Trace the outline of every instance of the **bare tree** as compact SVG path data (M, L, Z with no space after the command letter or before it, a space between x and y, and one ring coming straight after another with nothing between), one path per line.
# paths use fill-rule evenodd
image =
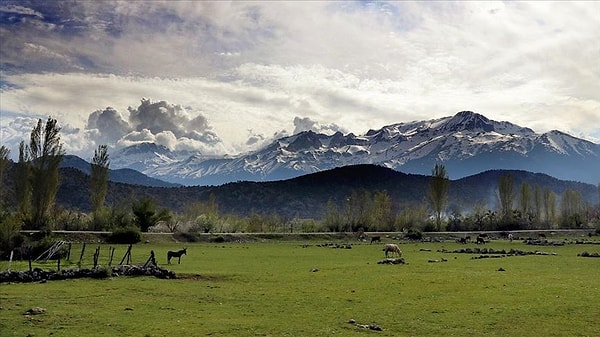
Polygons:
M556 194L549 188L545 188L543 192L543 200L545 217L545 221L548 227L555 221L556 215Z
M432 175L430 180L428 198L435 217L436 228L439 232L441 229L441 221L442 215L445 211L447 203L447 196L450 182L444 165L436 164L432 171Z
M509 221L512 217L512 211L514 195L513 189L514 183L512 175L508 174L504 174L499 178L498 187L498 193L500 204L500 210L502 217L504 221Z

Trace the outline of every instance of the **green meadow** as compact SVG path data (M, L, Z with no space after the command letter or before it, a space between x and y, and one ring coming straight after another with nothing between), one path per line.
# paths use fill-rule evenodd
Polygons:
M183 248L181 244L159 242L133 245L133 263L143 264L153 249L160 265L177 273L178 279L166 280L150 277L114 277L106 279L82 279L23 284L18 283L0 284L0 336L343 336L600 336L600 258L577 257L578 252L600 252L600 245L571 244L554 247L529 246L519 241L495 240L484 247L548 252L556 255L534 255L479 259L471 259L477 255L437 252L477 246L475 244L461 245L453 242L435 243L400 243L406 265L377 264L383 259L382 244L352 242L352 250L317 246L321 241L288 241L264 240L256 242L187 244L188 254L183 256L180 264L166 265L166 252ZM70 262L64 262L62 268L75 268L82 246L74 244ZM91 244L86 251L83 264L90 264L97 244ZM100 265L108 265L108 245L101 245ZM116 249L113 264L118 264L127 247L113 245ZM38 315L23 315L31 307L45 307L46 313ZM12 263L11 270L26 270L27 263ZM378 325L383 331L370 330L366 325ZM55 262L49 262L43 268L56 269ZM9 265L3 260L0 270L5 271Z

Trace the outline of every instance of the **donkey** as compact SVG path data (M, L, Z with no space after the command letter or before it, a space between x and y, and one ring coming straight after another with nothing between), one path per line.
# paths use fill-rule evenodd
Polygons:
M170 264L171 258L176 257L178 258L178 264L180 264L182 254L183 255L188 255L186 254L187 252L185 247L184 249L176 251L168 251L167 256L168 264Z

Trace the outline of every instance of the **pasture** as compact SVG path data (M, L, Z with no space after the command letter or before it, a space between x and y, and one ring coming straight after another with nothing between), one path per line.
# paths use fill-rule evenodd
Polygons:
M167 251L181 249L183 244L165 243L136 244L132 251L133 263L143 264L154 249L159 264L177 273L179 279L167 280L150 277L114 277L107 279L82 279L23 284L0 284L0 336L324 336L600 336L600 258L577 257L578 252L600 252L600 245L530 246L520 241L495 240L484 246L490 248L553 252L557 255L534 255L479 259L471 259L478 255L437 252L477 246L472 243L464 246L453 242L433 243L399 243L406 265L376 264L385 257L381 247L391 239L382 238L382 243L343 242L352 244L352 250L318 246L319 241L276 241L229 243L202 243L186 244L187 254L182 256L180 264L166 265ZM39 315L23 315L31 307L44 307L47 313ZM125 251L127 246L117 246L115 265ZM379 332L363 327L373 323L384 330ZM12 269L27 269L26 263L12 264ZM6 270L8 262L2 261L0 270ZM78 247L74 245L72 254L78 256ZM100 264L106 264L106 257L100 257ZM52 262L47 268L56 268Z

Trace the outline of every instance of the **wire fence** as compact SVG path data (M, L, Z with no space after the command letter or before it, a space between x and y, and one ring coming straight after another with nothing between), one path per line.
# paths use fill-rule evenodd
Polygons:
M135 249L133 245L107 245L84 243L75 243L64 241L57 241L48 249L40 255L35 256L26 251L12 251L8 260L0 261L0 271L30 271L36 268L45 269L52 269L56 270L76 268L81 269L90 269L102 266L109 267L121 265L143 265L154 260L154 251Z

